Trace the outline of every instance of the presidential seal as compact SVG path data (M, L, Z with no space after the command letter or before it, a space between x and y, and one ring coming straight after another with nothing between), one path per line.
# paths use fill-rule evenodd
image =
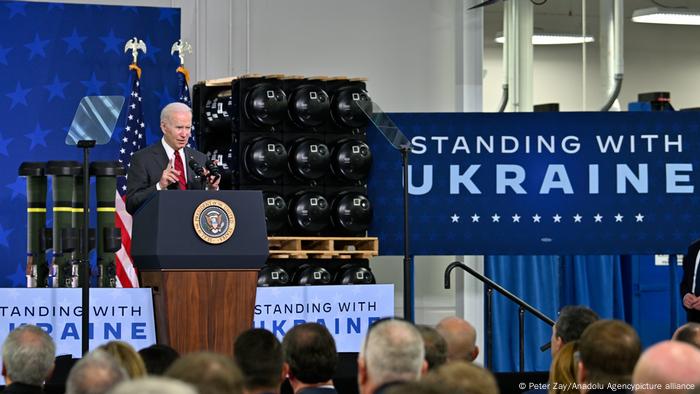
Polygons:
M210 199L201 203L196 209L193 216L193 222L195 230L198 236L204 241L211 244L220 244L228 240L232 235L235 229L236 224L235 215L229 206L221 200Z

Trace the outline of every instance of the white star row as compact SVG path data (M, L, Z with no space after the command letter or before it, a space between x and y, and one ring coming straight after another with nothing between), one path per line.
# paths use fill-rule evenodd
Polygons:
M536 213L537 214L531 216L532 223L542 223L545 218ZM522 218L524 221L529 220L517 214L511 215L512 223L520 223ZM500 223L502 216L495 212L490 218L492 223ZM577 214L571 217L574 223L583 223L584 216ZM604 218L600 213L596 213L596 215L592 216L594 223L602 223ZM619 211L616 215L612 216L614 218L614 222L619 223L623 222L624 217ZM564 217L556 213L552 218L553 223L561 223ZM643 222L645 216L638 212L637 215L633 216L635 222L639 223ZM475 213L470 217L472 223L479 223L482 217ZM450 216L452 223L459 223L460 216L455 213L451 216ZM484 221L488 221L489 216L486 216ZM503 219L507 222L507 217Z

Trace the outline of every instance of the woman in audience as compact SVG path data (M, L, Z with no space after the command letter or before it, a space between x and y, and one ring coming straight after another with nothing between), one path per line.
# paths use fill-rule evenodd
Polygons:
M110 354L126 371L131 379L135 379L145 377L147 373L145 365L142 359L132 346L125 342L119 341L110 341L98 347L100 349Z
M578 348L578 341L572 341L561 347L554 357L550 368L549 379L549 394L570 394L579 393L576 383L576 378L575 373L576 367L574 358L574 354Z

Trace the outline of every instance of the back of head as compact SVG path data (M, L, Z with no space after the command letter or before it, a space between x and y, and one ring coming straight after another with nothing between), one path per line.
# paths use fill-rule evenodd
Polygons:
M239 370L234 363L232 359L223 355L209 352L199 352L197 353L191 353L181 357L173 363L169 369L165 372L165 376L172 378L191 384L197 388L199 393L214 394L235 394L242 393L243 385L243 378Z
M579 339L586 328L595 321L599 320L599 316L591 309L585 306L579 305L566 305L560 311L559 316L555 324L556 335L561 338L564 343L567 343Z
M309 384L322 383L331 380L334 374L338 360L334 339L325 326L317 323L305 323L294 327L286 333L282 343L284 358L290 368L290 374L299 381Z
M244 385L247 389L266 388L277 388L281 383L282 377L283 359L282 346L276 337L269 331L262 329L250 329L240 334L234 344L234 358L244 377Z
M464 394L499 394L498 386L495 378L491 372L484 368L475 364L464 361L458 361L446 364L426 375L422 380L435 386L441 386L447 388L449 393Z
M459 394L459 392L453 391L452 388L440 384L436 384L432 382L422 381L410 381L388 387L388 388L381 393L386 394L403 394L407 393L414 394Z
M113 387L123 381L128 380L128 375L112 356L105 352L99 349L87 354L73 366L68 376L66 384L66 394L102 394L106 393Z
M109 394L198 394L197 390L191 385L172 379L160 377L147 377L135 380L123 382L114 388Z
M674 334L672 339L678 341L687 343L692 345L700 349L700 324L692 322L690 322L678 328Z
M139 354L136 351L130 344L122 341L111 341L97 347L111 355L126 371L130 378L134 379L145 376L147 374L145 365Z
M428 364L428 369L432 370L439 367L447 361L447 343L443 336L435 329L429 326L423 325L417 325L416 327L420 333L424 343L425 353L425 359Z
M567 393L577 393L579 392L572 383L576 383L576 366L574 363L574 354L578 349L578 341L572 341L565 344L555 355L551 364L549 374L550 394Z
M638 384L646 384L640 392L645 393L667 392L663 390L667 384L688 385L683 390L690 388L695 384L700 383L700 350L689 344L676 341L664 341L650 347L641 356L634 370L633 383ZM673 390L666 390L670 392L679 392L680 386L675 386ZM651 389L652 385L656 385L657 390Z
M469 322L457 317L448 317L441 320L436 327L437 331L445 338L447 345L447 357L448 361L457 361L461 360L468 361L473 361L478 356L478 348L476 344L477 337L475 328Z
M579 347L580 361L586 370L585 383L630 383L633 370L641 352L641 345L639 337L634 328L624 322L617 320L600 320L591 324L584 331L579 340Z
M419 332L411 323L400 320L384 320L376 323L370 327L359 357L364 360L369 378L375 385L395 381L406 381L415 380L419 378L424 361L424 351L423 342Z
M7 336L3 345L2 354L3 363L7 376L11 381L30 385L41 386L53 369L56 349L54 341L46 332L37 326L29 325L23 325L15 329Z
M145 365L148 375L161 375L171 366L174 361L178 359L179 354L176 350L169 346L161 344L156 344L142 349L138 351Z

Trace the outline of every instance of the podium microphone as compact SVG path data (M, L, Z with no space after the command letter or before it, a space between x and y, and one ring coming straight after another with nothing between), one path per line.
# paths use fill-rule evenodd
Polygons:
M200 177L204 177L204 170L202 166L193 158L191 158L188 162L189 167L193 170L196 175Z
M212 160L207 160L205 164L206 167L209 171L212 176L220 177L221 176L219 168Z

